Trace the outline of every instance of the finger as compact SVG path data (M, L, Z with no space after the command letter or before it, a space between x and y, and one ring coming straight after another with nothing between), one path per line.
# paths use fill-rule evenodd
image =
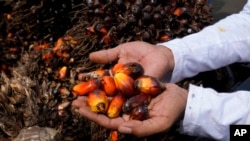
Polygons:
M89 57L91 61L96 62L94 63L99 63L104 64L109 63L113 61L115 61L119 59L120 49L119 47L116 47L114 48L103 50L98 51L90 53Z
M148 106L148 110L149 110L153 109L154 105L158 103L161 99L161 96L160 95L156 97L151 100Z
M87 101L87 97L85 96L78 96L77 99L72 102L72 106L75 108L86 107L87 106L86 101Z
M137 136L138 137L148 136L150 135L164 131L169 127L165 126L164 121L162 121L162 119L158 117L154 117L147 120L142 121L134 120L128 121L124 123L123 123L118 127L118 131L125 134L132 134Z
M83 96L79 96L77 99L72 102L72 106L78 109L77 112L84 117L104 127L109 129L113 129L117 130L119 124L121 124L121 122L124 122L123 118L115 118L111 119L106 116L102 114L99 114L92 112L86 103L87 97Z
M108 129L110 129L117 130L118 126L123 122L124 122L122 118L112 118L112 119L103 114L98 114L93 112L88 108L80 108L78 111L79 113L88 119Z

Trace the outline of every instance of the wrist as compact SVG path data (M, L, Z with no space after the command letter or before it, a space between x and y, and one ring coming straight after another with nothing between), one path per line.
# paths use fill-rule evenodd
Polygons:
M171 49L170 49L167 47L161 45L157 45L161 48L163 54L165 55L168 63L168 66L169 72L172 72L174 68L175 64L174 57L172 52Z
M183 104L184 102L183 106L183 110L181 115L180 116L180 120L183 120L185 115L185 111L187 103L188 95L188 90L184 89L183 88L183 93L181 93L181 97L183 98Z

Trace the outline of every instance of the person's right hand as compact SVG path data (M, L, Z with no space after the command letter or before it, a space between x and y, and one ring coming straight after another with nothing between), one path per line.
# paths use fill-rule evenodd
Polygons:
M164 80L164 76L166 76L169 72L173 70L174 66L174 59L171 50L166 47L158 45L154 45L144 42L138 41L134 41L136 42L130 42L118 45L119 46L110 49L93 52L89 55L90 60L96 63L105 64L115 61L118 61L118 63L122 63L135 62L140 63L143 67L145 71L145 75L148 75L156 77L162 80Z

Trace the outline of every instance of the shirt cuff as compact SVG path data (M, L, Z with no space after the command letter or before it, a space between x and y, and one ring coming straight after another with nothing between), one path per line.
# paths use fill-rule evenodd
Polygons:
M186 106L184 118L181 125L181 132L185 133L186 134L191 135L193 136L197 125L200 113L200 107L202 99L202 91L198 88L193 85L190 85L189 87L189 91L188 95L187 104Z

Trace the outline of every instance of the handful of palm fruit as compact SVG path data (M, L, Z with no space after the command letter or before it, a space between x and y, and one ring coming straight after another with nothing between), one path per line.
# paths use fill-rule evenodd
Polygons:
M134 62L124 64L118 63L113 66L110 70L98 70L92 71L79 77L83 81L72 87L72 93L77 96L87 96L88 98L87 103L92 111L98 113L106 114L108 117L113 118L120 116L123 113L130 115L130 119L143 120L147 118L148 112L147 107L152 97L156 96L161 93L166 89L164 85L156 78L148 75L144 75L144 71L142 66L138 63Z

